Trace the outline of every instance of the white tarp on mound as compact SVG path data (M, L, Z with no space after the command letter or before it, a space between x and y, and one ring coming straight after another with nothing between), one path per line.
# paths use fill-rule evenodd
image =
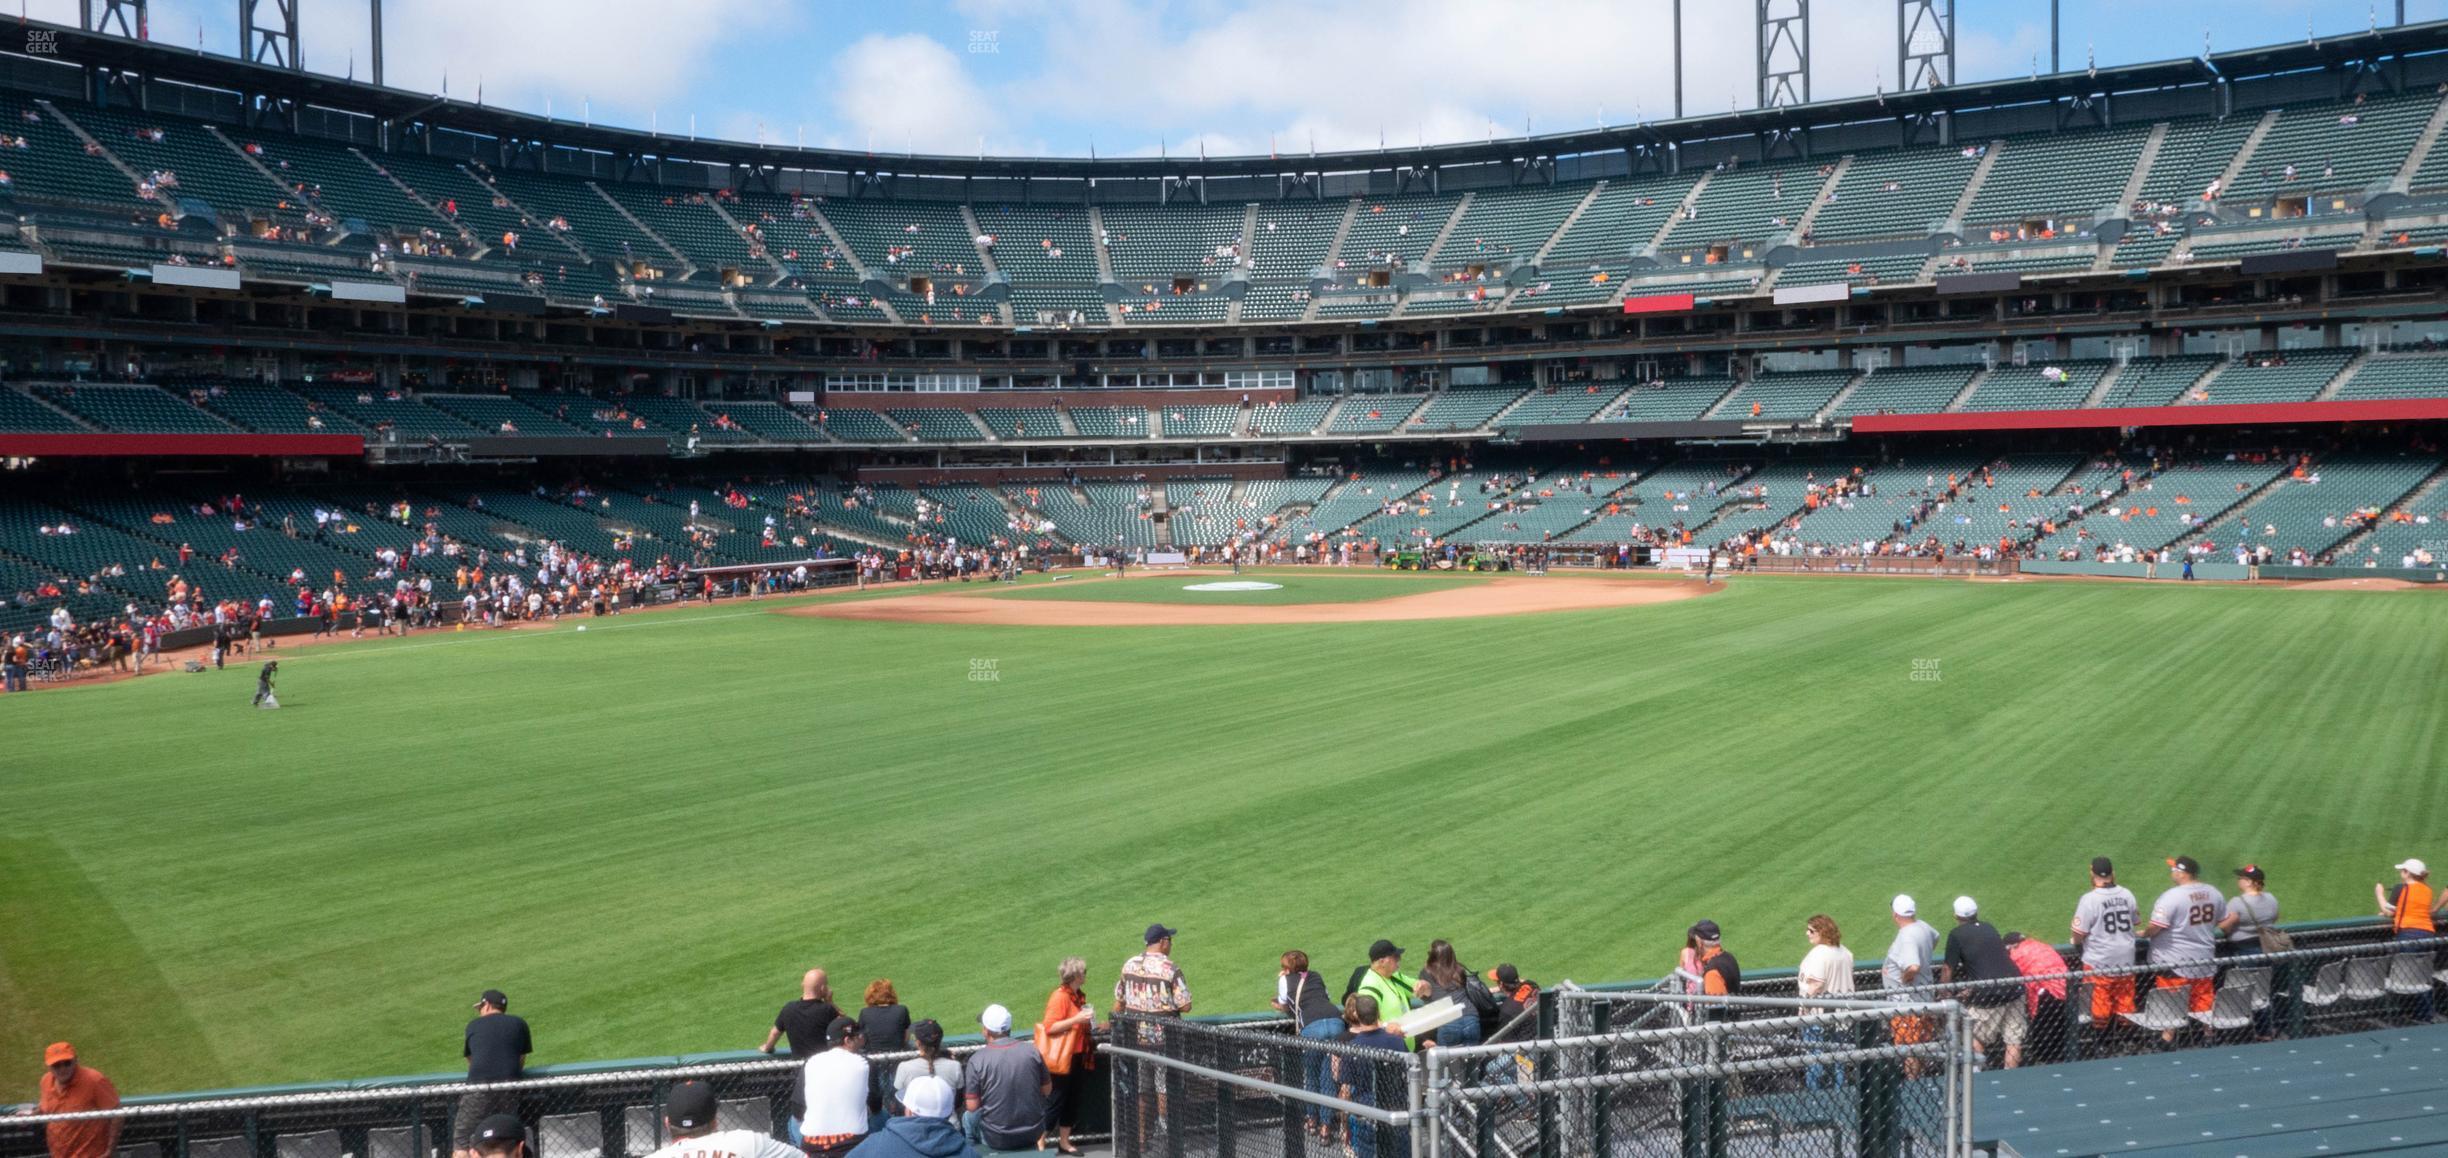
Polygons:
M1235 580L1186 585L1183 590L1198 592L1245 592L1275 590L1282 589L1280 584L1258 581Z

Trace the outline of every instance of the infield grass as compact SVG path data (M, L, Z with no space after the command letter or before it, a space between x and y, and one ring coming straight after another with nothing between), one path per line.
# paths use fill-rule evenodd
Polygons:
M990 999L1032 1021L1063 955L1084 954L1099 1005L1147 922L1180 925L1178 953L1206 1013L1263 1009L1279 951L1300 946L1336 978L1380 935L1413 948L1450 936L1475 968L1510 960L1541 982L1652 977L1671 966L1683 927L1709 916L1754 969L1798 960L1806 916L1832 913L1864 960L1884 948L1887 897L1912 891L1932 913L1970 892L1998 925L2059 939L2093 854L2115 855L2145 902L2166 879L2149 867L2181 851L2213 868L2260 862L2289 919L2367 914L2372 883L2406 855L2448 860L2440 675L2448 666L2448 603L2431 594L2095 584L1740 578L1711 598L1615 610L1445 621L1208 628L1035 628L859 622L775 615L787 602L732 603L540 631L432 634L284 654L281 712L250 711L250 671L168 676L0 699L0 1059L66 1037L129 1092L451 1069L474 993L501 986L535 1026L539 1063L753 1046L805 967L827 966L845 995L889 975L916 1012L965 1033ZM0 1085L0 1100L31 1095L31 1063Z

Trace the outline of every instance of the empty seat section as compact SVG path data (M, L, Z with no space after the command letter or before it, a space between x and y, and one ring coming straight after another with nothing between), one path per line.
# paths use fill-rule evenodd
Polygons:
M2247 354L2227 363L2216 375L2195 386L2179 399L2181 404L2223 404L2309 401L2321 391L2357 354L2357 350L2341 348L2303 348Z
M1779 373L1771 372L1757 374L1723 401L1712 413L1712 417L1728 419L1802 420L1811 418L1852 379L1851 370L1827 370Z
M2112 363L2104 360L2063 360L2038 362L2022 366L2006 365L1994 367L1959 408L1966 411L1990 411L2080 408Z
M1625 389L1624 383L1612 381L1560 384L1536 389L1505 417L1503 424L1506 430L1544 424L1563 424L1587 422L1622 395Z
M1082 436L1096 438L1146 438L1152 436L1148 412L1143 407L1071 407L1068 415Z
M1480 429L1506 407L1523 396L1522 388L1456 388L1433 396L1411 425L1413 430L1438 431L1462 431Z
M1714 406L1735 385L1731 378L1714 376L1669 378L1635 385L1615 404L1600 416L1601 421L1647 422L1696 420Z
M1066 433L1062 425L1059 412L1051 407L982 407L977 415L997 437L1007 439L1050 439L1064 437Z
M1929 236L1933 224L1947 218L1981 160L1977 152L1986 146L1974 145L1961 148L1919 149L1857 155L1812 222L1811 239L1816 242L1852 239Z
M1331 400L1311 399L1293 403L1261 406L1253 409L1250 426L1251 432L1259 434L1292 435L1312 433L1334 404Z
M2341 399L2371 399L2448 397L2448 357L2433 355L2374 355L2357 368L2334 397Z
M2170 405L2178 401L2192 385L2223 360L2214 355L2182 355L2176 356L2130 359L2118 372L2118 376L2100 402L2101 407L2144 407Z
M1867 414L1939 412L1946 408L1981 367L1976 364L1888 368L1866 372L1860 384L1830 413L1832 419L1848 419Z
M1325 430L1330 433L1385 433L1400 428L1425 402L1425 396L1357 395L1346 398L1330 420Z
M32 387L33 393L105 430L152 433L231 433L237 427L157 387L78 384L39 384Z
M965 411L951 407L892 408L888 413L905 427L912 429L920 440L936 442L966 442L983 440L984 433Z
M1159 429L1163 437L1174 438L1199 437L1225 437L1234 434L1243 408L1231 405L1162 406L1158 411Z

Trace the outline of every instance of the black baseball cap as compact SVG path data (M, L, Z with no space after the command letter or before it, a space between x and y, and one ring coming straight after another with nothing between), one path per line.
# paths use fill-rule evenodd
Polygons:
M835 1020L829 1028L827 1036L830 1043L837 1045L843 1044L851 1038L860 1035L862 1031L860 1024L854 1019L847 1017L840 1017Z
M2092 858L2090 870L2093 876L2104 877L2112 877L2114 873L2113 864L2110 858L2102 856Z
M1704 919L1691 926L1690 935L1706 942L1717 942L1721 940L1721 931L1718 925L1712 920Z
M2261 882L2265 880L2265 873L2260 867L2254 864L2248 864L2235 869L2235 875L2239 878Z
M524 1128L517 1116L507 1113L490 1115L478 1124L471 1139L477 1145L505 1141L524 1142Z
M1177 934L1178 930L1158 923L1147 927L1144 936L1144 943L1151 945L1169 938Z
M700 1081L686 1081L673 1087L666 1100L665 1119L674 1130L698 1130L714 1124L717 1112L717 1099L710 1086Z
M1491 973L1491 978L1504 987L1510 987L1519 984L1519 975L1515 966L1510 963L1504 963L1496 967Z
M483 991L476 1003L476 1007L490 1005L496 1008L506 1010L507 1006L507 997L503 992L497 989L488 989Z
M2175 856L2167 859L2167 864L2171 869L2184 872L2189 875L2199 875L2199 863L2189 856Z
M1368 959L1372 961L1383 959L1389 957L1399 957L1403 956L1403 950L1388 939L1380 938L1373 943L1368 952Z
M931 1049L940 1047L944 1037L944 1032L939 1022L934 1019L926 1019L918 1022L912 1027L910 1033L915 1040Z

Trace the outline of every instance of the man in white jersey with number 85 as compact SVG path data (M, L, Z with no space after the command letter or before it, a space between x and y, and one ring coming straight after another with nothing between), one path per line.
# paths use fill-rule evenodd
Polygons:
M2086 978L2090 994L2089 1021L2102 1027L2114 1027L2117 1015L2135 1012L2136 974L2130 970L2136 963L2136 934L2139 928L2137 901L2131 892L2116 883L2112 860L2096 856L2091 863L2092 889L2080 899L2071 924L2072 939L2079 948L2084 969L2092 972L2109 971L2105 975Z
M2173 885L2155 901L2145 933L2151 944L2150 962L2170 971L2156 980L2158 989L2185 987L2189 990L2187 1008L2194 1013L2207 1012L2213 1007L2217 927L2224 915L2224 899L2217 889L2197 881L2199 865L2192 857L2178 856L2167 860ZM2163 1032L2163 1040L2173 1043L2174 1030Z

